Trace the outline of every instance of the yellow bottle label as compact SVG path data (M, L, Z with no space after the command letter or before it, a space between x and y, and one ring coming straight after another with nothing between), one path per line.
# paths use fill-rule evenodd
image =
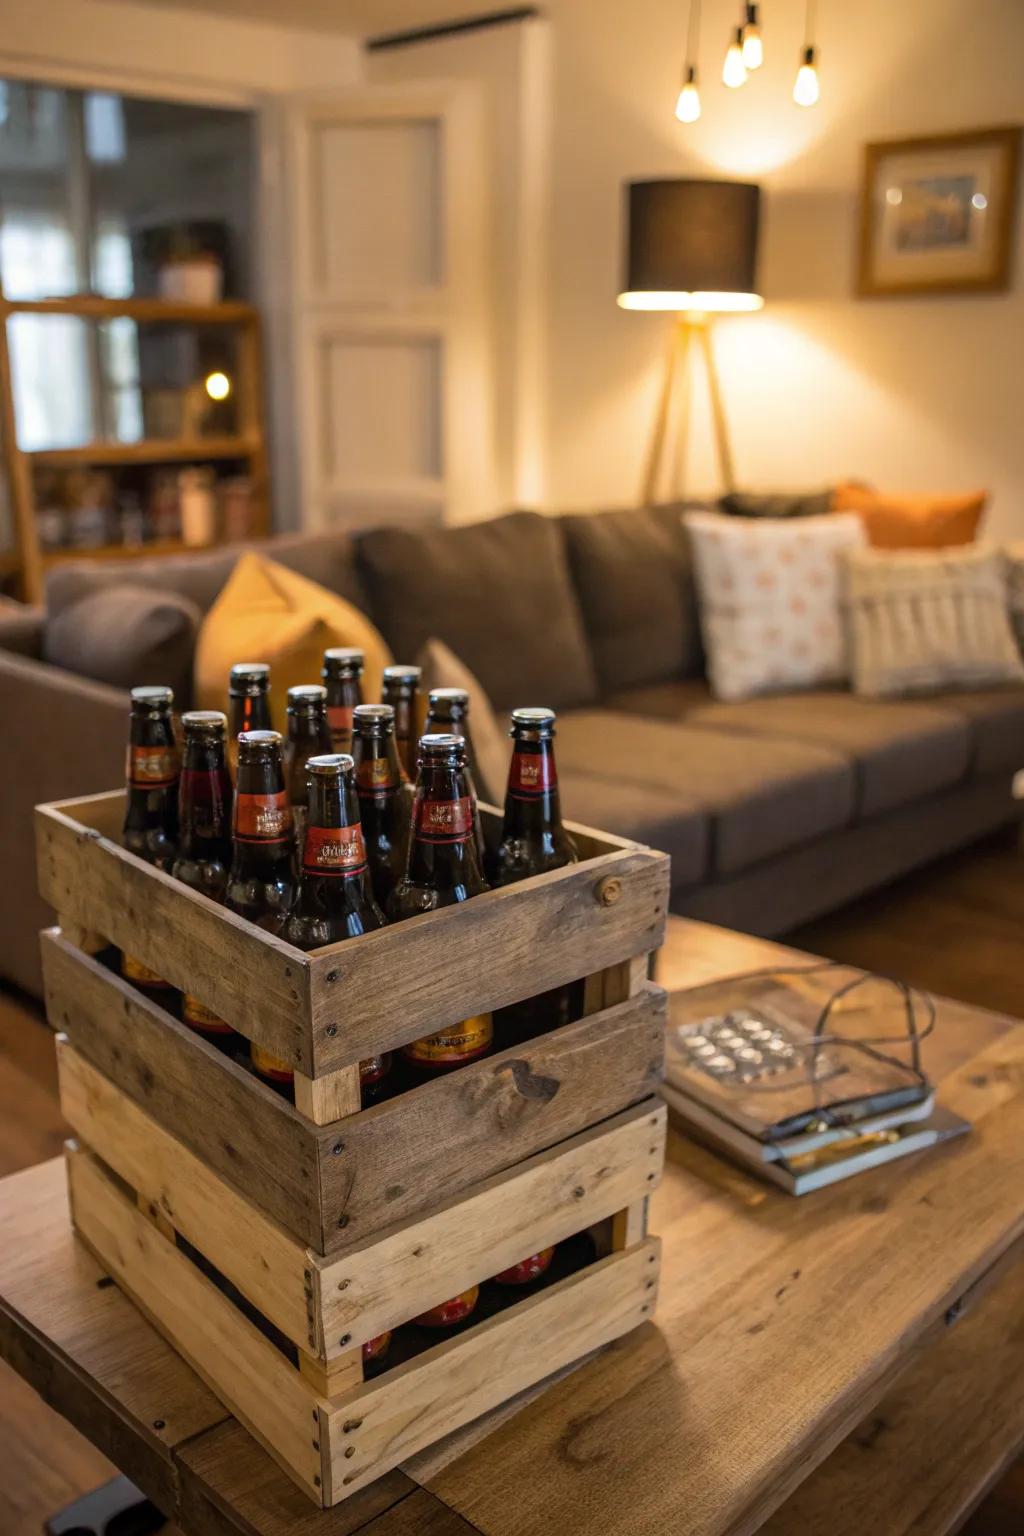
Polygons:
M133 957L126 953L122 953L121 971L124 978L143 986L169 988L170 984L156 973L143 965Z
M250 1054L253 1066L262 1075L277 1082L292 1083L294 1076L293 1070L288 1063L278 1058L255 1042L250 1042Z
M203 1033L226 1035L234 1033L232 1027L194 996L185 992L183 999L183 1020L193 1028Z
M472 1017L441 1031L413 1042L402 1049L407 1060L428 1068L441 1069L460 1066L483 1055L490 1048L493 1038L493 1022L490 1012Z

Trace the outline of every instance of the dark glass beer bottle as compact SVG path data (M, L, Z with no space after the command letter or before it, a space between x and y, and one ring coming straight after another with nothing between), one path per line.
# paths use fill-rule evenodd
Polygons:
M290 687L287 696L287 738L284 749L285 776L295 829L297 847L301 856L307 807L307 766L309 759L333 751L327 716L327 690L320 684Z
M579 861L578 850L562 823L554 749L556 712L542 708L521 708L513 711L511 730L513 745L500 841L487 870L493 884L502 886ZM496 1022L502 1042L510 1045L565 1023L578 1014L582 1004L582 984L573 983L501 1010Z
M384 906L404 873L412 808L412 789L403 776L396 748L393 706L368 704L357 706L354 712L352 750L360 815L375 897L379 905Z
M308 813L297 899L281 933L286 941L305 951L318 949L382 927L386 921L374 898L355 787L353 759L348 754L326 754L309 759ZM390 1052L360 1063L360 1079L364 1104L381 1097L391 1065Z
M508 1286L524 1286L532 1284L548 1270L554 1257L555 1247L551 1246L518 1262L493 1277L496 1283Z
M172 718L173 692L169 687L145 686L132 689L128 747L126 755L126 807L122 839L124 848L160 869L170 870L178 847L178 783L180 760ZM175 990L162 978L128 954L122 952L121 965L123 977L157 996L164 1005L170 1004Z
M474 801L475 813L474 828L479 858L483 869L487 855L481 819L477 802L477 791L474 771L475 759L469 723L470 699L468 691L460 688L438 688L430 691L425 729L425 733L449 733L460 736L464 741L466 753L465 773Z
M462 738L449 734L422 737L406 873L388 900L388 914L395 921L469 899L487 890L477 853L473 829L474 804L464 776L465 750ZM440 1072L455 1070L490 1051L494 1030L490 1013L478 1015L403 1047L402 1056L417 1075L431 1077Z
M362 678L365 662L364 652L356 648L331 648L324 652L321 678L327 692L327 715L331 738L330 751L348 754L352 749L353 710L363 702Z
M179 811L180 831L178 853L171 869L172 875L190 888L218 902L223 902L231 861L232 790L226 763L226 717L221 713L197 711L183 714L184 749L179 788ZM182 999L182 1017L184 1022L226 1053L239 1048L241 1036L196 997L186 992Z
M269 698L269 667L266 663L242 662L232 666L229 677L229 702L227 751L229 772L234 783L237 779L238 736L251 731L270 731L272 727Z
M278 935L295 898L293 823L284 778L281 735L272 731L251 731L240 736L233 824L233 853L224 902L235 913ZM286 1086L291 1080L292 1068L253 1042L249 1050L256 1070L271 1081Z
M402 769L410 781L416 778L417 742L420 734L418 717L421 668L409 665L392 665L384 668L383 677L382 702L393 706L395 717L395 740Z
M415 1317L412 1321L420 1326L437 1329L451 1327L464 1321L475 1309L479 1296L479 1286L472 1286L466 1291L453 1298L438 1305Z

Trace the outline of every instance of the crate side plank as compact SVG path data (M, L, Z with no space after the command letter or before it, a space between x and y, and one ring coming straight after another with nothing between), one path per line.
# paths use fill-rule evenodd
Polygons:
M646 982L641 991L621 1004L510 1049L337 1123L338 1142L321 1142L321 1187L323 1196L324 1250L330 1253L352 1246L374 1231L430 1209L436 1203L611 1116L652 1094L663 1074L666 993Z
M327 1355L341 1354L340 1337L356 1345L398 1325L426 1306L433 1305L606 1217L612 1217L658 1186L663 1166L666 1129L666 1106L652 1099L469 1190L467 1194L335 1258L314 1260Z
M309 955L315 1076L400 1045L418 1036L571 981L657 948L664 938L670 865L667 856L638 848L556 870L512 886L490 891L467 903L426 914Z
M478 1329L450 1340L374 1382L367 1382L326 1411L331 1449L333 1498L355 1491L425 1447L583 1355L612 1341L652 1316L656 1297L660 1243L651 1237L632 1250L610 1256L479 1325Z
M67 1148L67 1159L72 1215L76 1230L130 1297L223 1402L313 1499L321 1503L322 1460L310 1432L312 1415L321 1403L293 1366L252 1326L226 1297L140 1213L100 1164L85 1149Z
M54 929L41 935L47 1017L54 1028L67 1032L75 1048L157 1122L181 1140L231 1184L307 1244L320 1249L322 1227L319 1208L318 1146L315 1131L282 1099L100 963L78 952Z
M85 1144L208 1259L293 1342L302 1347L318 1345L304 1298L304 1276L309 1273L308 1250L225 1183L199 1158L155 1122L73 1048L65 1036L57 1036L61 1112Z
M243 1033L309 1074L312 1070L307 957L130 854L95 829L83 828L57 809L45 806L36 809L37 868L40 893L55 909L83 927L98 931L182 990L190 990Z

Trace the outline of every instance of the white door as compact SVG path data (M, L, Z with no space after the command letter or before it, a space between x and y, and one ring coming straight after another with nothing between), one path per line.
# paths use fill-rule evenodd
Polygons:
M294 464L277 478L297 486L298 508L283 520L307 528L357 526L394 520L470 520L494 513L494 448L491 313L487 251L490 212L479 95L471 84L439 82L356 88L289 101L280 124L282 152L268 216L281 219L271 284L271 367L276 421L292 439Z

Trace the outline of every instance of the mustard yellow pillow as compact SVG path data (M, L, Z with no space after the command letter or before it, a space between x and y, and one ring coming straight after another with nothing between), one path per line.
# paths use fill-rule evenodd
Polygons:
M900 549L936 549L969 544L975 540L987 499L984 491L955 495L900 495L880 493L856 481L838 485L833 493L832 511L856 511L865 526L869 544L877 548Z
M383 638L367 617L346 600L256 552L244 553L201 625L195 652L194 690L198 708L226 710L229 670L236 661L263 661L271 666L271 707L275 728L285 730L285 703L288 687L319 681L324 649L337 646L356 646L365 652L364 694L368 701L379 700L383 669L392 659Z

